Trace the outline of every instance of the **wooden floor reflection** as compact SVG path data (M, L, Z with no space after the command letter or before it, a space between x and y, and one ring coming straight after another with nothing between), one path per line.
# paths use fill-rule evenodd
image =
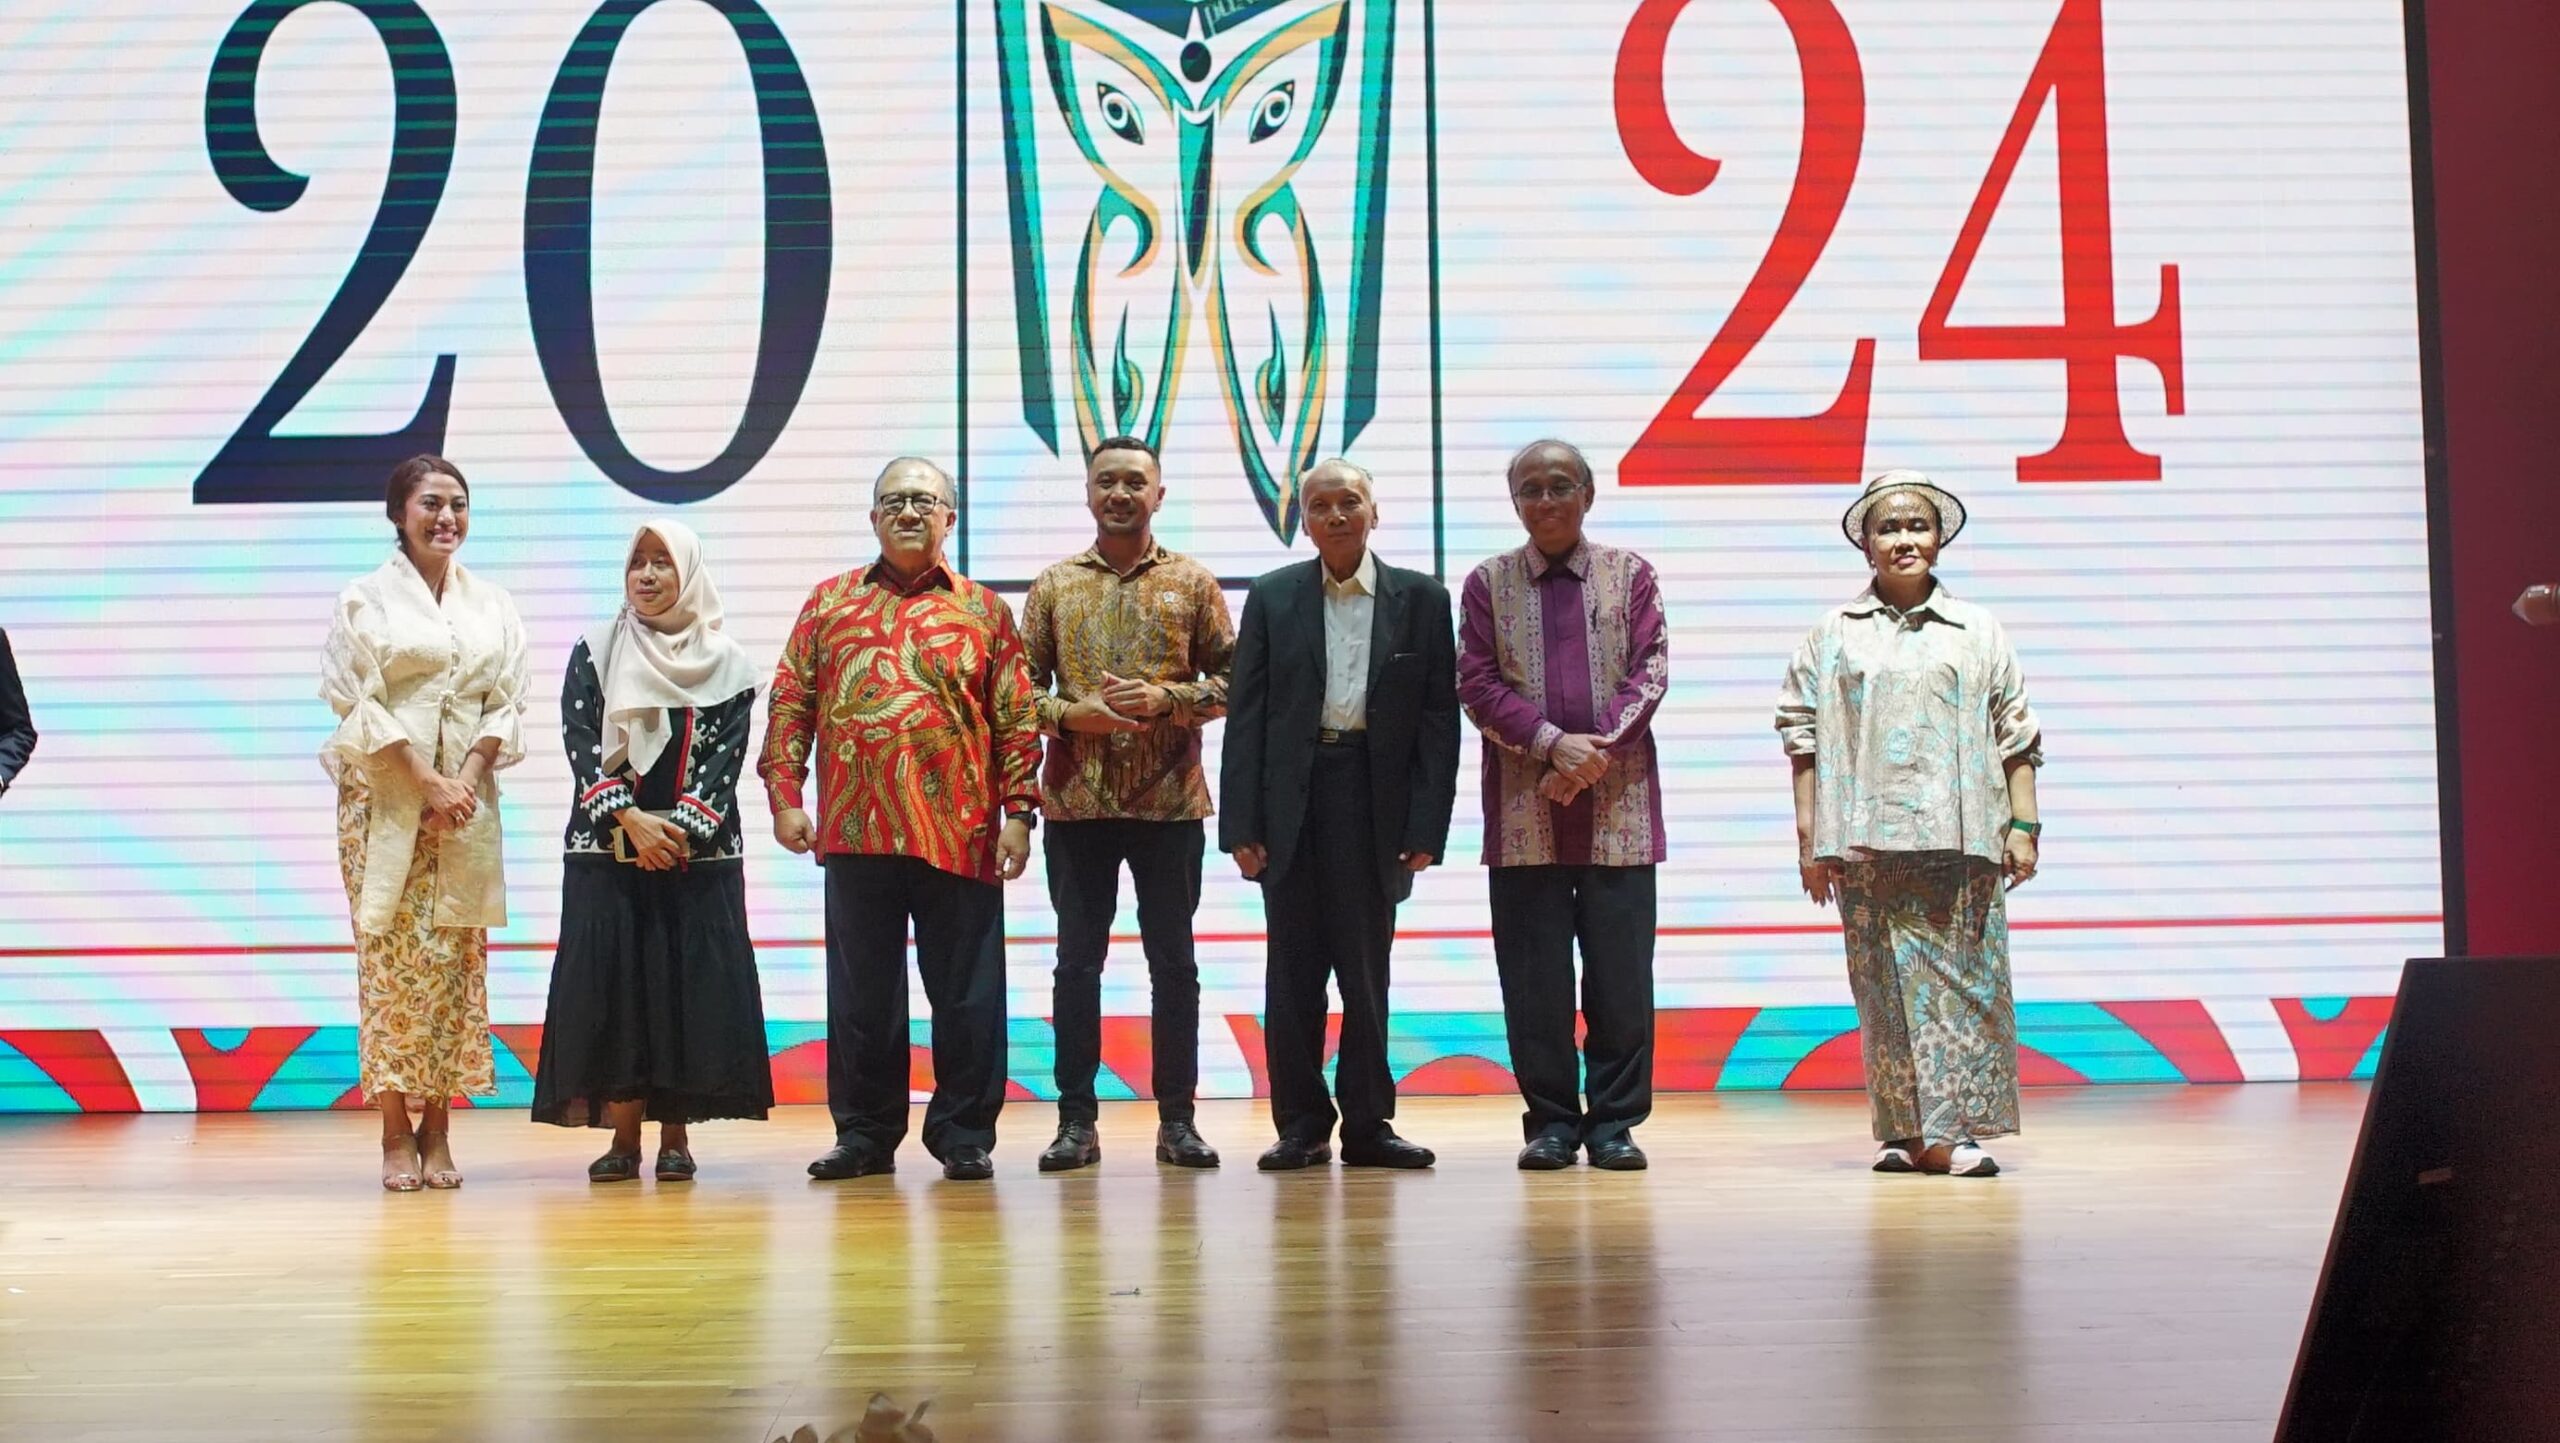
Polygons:
M1267 1114L1241 1103L1204 1106L1202 1126L1230 1158L1225 1171L1191 1175L1147 1161L1148 1111L1107 1107L1099 1171L1044 1178L1030 1165L1053 1117L1037 1104L1008 1108L995 1185L945 1184L911 1143L898 1178L815 1185L799 1172L827 1135L817 1110L701 1129L699 1183L591 1188L582 1176L594 1139L528 1126L520 1113L463 1115L456 1137L471 1182L459 1194L384 1195L372 1186L369 1115L20 1119L0 1123L0 1437L49 1440L764 1440L852 1421L875 1388L930 1409L941 1441L1162 1439L1589 1440L2262 1440L2270 1434L2361 1111L2360 1087L2267 1086L2034 1092L1995 1181L1876 1177L1864 1171L1863 1107L1849 1095L1668 1098L1642 1136L1656 1163L1650 1174L1516 1173L1516 1103L1409 1099L1401 1125L1445 1159L1433 1174L1253 1172Z

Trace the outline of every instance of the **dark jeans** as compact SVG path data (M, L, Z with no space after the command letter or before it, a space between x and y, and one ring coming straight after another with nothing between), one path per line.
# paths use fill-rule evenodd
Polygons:
M1053 822L1046 829L1044 848L1049 891L1058 924L1058 959L1054 974L1053 1017L1060 1120L1093 1122L1098 1114L1095 1087L1101 1047L1101 977L1117 912L1120 869L1125 861L1135 887L1138 925L1150 976L1152 1000L1152 1088L1163 1122L1189 1121L1194 1117L1198 1067L1199 979L1192 924L1200 898L1205 831L1201 821L1162 822L1112 819Z
M1656 910L1654 866L1515 866L1489 868L1490 910L1510 1054L1527 1109L1522 1119L1526 1138L1552 1134L1575 1144L1600 1143L1626 1134L1650 1115L1653 1054L1653 970ZM1574 1031L1576 1014L1574 950L1578 939L1582 957L1581 1010L1587 1027L1588 1109L1581 1106Z
M1265 1043L1274 1124L1279 1135L1319 1143L1332 1135L1338 1098L1344 1140L1366 1140L1384 1131L1395 1110L1395 1086L1386 1051L1390 958L1395 910L1381 879L1373 829L1369 755L1362 745L1318 746L1302 836L1287 874L1268 884L1265 901L1269 935L1266 978ZM1344 1013L1332 1100L1328 1098L1322 1072L1328 973L1339 985Z
M893 1151L907 1134L910 1066L906 939L912 923L918 969L932 1011L931 1046L935 1086L921 1132L928 1152L940 1159L958 1145L992 1146L1007 1079L1002 894L998 885L948 873L914 857L833 854L825 859L828 984L828 1098L839 1141L864 1140Z

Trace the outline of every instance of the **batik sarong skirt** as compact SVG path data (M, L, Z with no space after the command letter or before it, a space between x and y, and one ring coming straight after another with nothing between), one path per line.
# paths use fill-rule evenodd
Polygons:
M2008 958L2004 889L1997 864L1959 853L1931 851L1846 863L1840 901L1850 978L1860 1024L1863 1059L1874 1134L1879 1141L1951 1142L2003 1136L2018 1131L2018 1049Z
M362 1096L369 1102L385 1091L400 1092L421 1103L443 1103L456 1096L486 1096L496 1091L487 1002L487 929L440 927L434 924L440 836L424 831L418 839L391 926L380 934L356 931L359 995L358 1073ZM363 893L371 795L359 782L341 787L338 810L339 855L352 913Z

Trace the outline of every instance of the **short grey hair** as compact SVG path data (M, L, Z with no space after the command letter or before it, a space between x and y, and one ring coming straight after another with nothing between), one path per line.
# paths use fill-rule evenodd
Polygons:
M907 467L920 467L933 475L945 500L956 509L958 502L956 485L948 473L935 462L919 456L905 455L890 460L875 478L873 490L875 502L882 485L892 473Z
M1341 457L1333 457L1319 461L1302 474L1300 486L1301 494L1310 489L1319 475L1328 471L1342 472L1345 483L1371 505L1375 506L1374 479L1366 469Z
M1514 453L1506 469L1506 481L1516 480L1521 466L1534 454L1547 450L1559 451L1570 457L1585 490L1596 488L1595 474L1585 454L1575 445L1557 438L1544 438L1530 443Z

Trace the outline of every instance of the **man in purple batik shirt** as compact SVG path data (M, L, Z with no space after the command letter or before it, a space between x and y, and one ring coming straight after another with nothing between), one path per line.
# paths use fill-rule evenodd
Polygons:
M1650 724L1668 685L1667 632L1654 569L1634 553L1588 541L1582 526L1596 498L1592 469L1577 448L1551 439L1524 448L1508 467L1509 488L1529 544L1481 563L1464 584L1459 699L1483 735L1483 802L1492 927L1513 1068L1526 1102L1522 1170L1566 1168L1585 1147L1595 1167L1640 1170L1647 1161L1630 1134L1650 1114L1656 868L1666 855L1659 769ZM1577 940L1582 951L1581 1010L1587 1020L1588 1106L1583 1106L1575 1044Z

